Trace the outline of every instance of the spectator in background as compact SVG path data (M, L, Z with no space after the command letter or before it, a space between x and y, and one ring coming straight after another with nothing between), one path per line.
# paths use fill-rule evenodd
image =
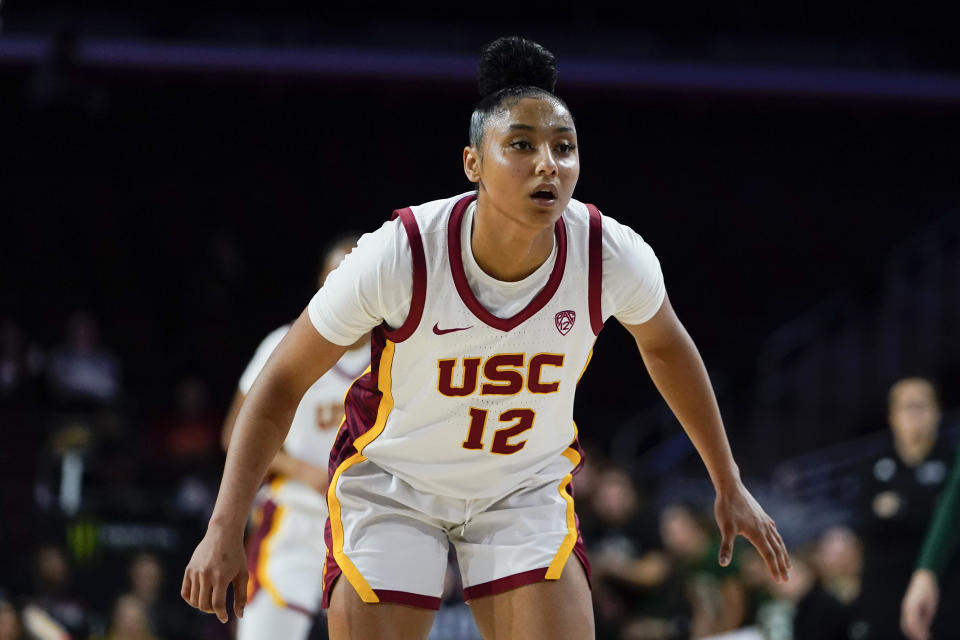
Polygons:
M737 629L743 624L746 612L746 594L739 576L738 566L733 563L726 567L719 566L715 561L720 549L720 541L711 534L711 529L701 517L695 507L682 504L673 504L664 509L660 519L660 531L664 547L674 561L677 572L682 581L691 612L690 638L701 638Z
M921 553L907 591L902 602L901 628L910 640L925 640L929 638L931 626L938 607L939 595L938 575L943 576L960 541L960 450L958 452L952 473L924 541ZM956 574L952 584L947 586L947 592L954 600L958 594ZM956 629L955 625L942 625L946 628Z
M0 640L20 640L24 639L22 626L20 620L19 613L10 601L6 600L4 594L0 591Z
M861 541L850 528L843 526L835 526L826 530L819 538L811 559L825 589L847 607L852 605L860 595L863 550Z
M220 456L220 417L210 410L208 389L204 381L194 376L188 376L181 379L177 386L175 401L176 410L174 414L160 421L152 428L151 438L154 451L162 452L167 458L178 463L187 463L190 467L198 463L209 464Z
M67 322L65 343L52 352L48 370L48 377L51 395L65 406L96 407L113 406L119 400L121 389L121 375L119 362L115 356L100 345L99 332L96 320L89 312L77 311L70 316Z
M170 517L183 524L191 521L191 526L202 526L213 506L217 476L222 465L219 438L221 416L210 409L208 386L202 379L194 376L185 376L178 381L175 396L171 399L172 411L166 412L148 426L145 442L151 456L149 477L154 492L172 498L168 504Z
M37 347L25 345L21 328L10 319L2 319L0 323L0 405L18 404L28 402L35 393L34 382L41 372L43 361L42 353Z
M757 614L757 624L764 638L771 640L848 640L850 624L849 612L843 604L834 597L823 587L810 552L792 553L793 566L790 580L783 583L775 583L766 578L768 590L772 598L760 605Z
M72 581L71 568L64 549L54 544L43 544L37 549L34 572L35 583L34 592L29 600L32 605L46 614L65 629L74 637L81 638L86 637L88 625L88 615L86 605L82 598L75 592Z
M115 604L108 633L105 640L157 640L150 632L147 610L143 602L131 593L119 597Z
M135 555L129 566L130 595L136 598L142 603L147 619L148 629L153 636L164 638L177 638L182 636L187 624L184 607L177 602L172 602L165 596L172 591L165 588L164 570L159 558L154 552L142 551Z
M668 571L666 558L661 554L644 556L657 546L655 522L644 519L641 498L629 475L622 469L614 467L601 468L591 465L586 486L590 491L589 510L590 515L583 532L591 563L595 619L600 637L615 634L628 617L658 617L659 610L651 612L647 606L651 602L645 596L648 590L659 585ZM578 494L581 504L587 502Z
M900 601L909 581L923 535L938 496L946 481L952 456L949 451L937 438L941 413L936 390L929 380L922 378L905 378L895 383L889 391L889 421L893 437L892 447L871 460L864 472L860 498L861 525L864 548L863 586L857 614L868 623L867 638L873 639L902 639L899 624Z

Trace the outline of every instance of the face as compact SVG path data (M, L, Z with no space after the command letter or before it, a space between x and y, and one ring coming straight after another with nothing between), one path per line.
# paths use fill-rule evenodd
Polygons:
M859 574L862 554L859 541L853 531L844 527L833 527L823 534L817 546L814 557L817 568L822 575L829 577Z
M163 577L162 572L162 567L155 557L148 555L141 555L136 558L130 569L130 575L133 591L143 598L148 598L156 595L162 586Z
M660 520L660 531L662 540L667 550L680 556L687 556L696 554L704 544L704 535L695 519L685 508L677 506L669 506L662 512Z
M889 418L891 427L897 440L908 446L926 441L936 435L940 413L932 386L924 380L904 380L896 384L890 393L890 409Z
M628 475L619 471L607 471L599 479L593 497L593 505L598 517L605 522L613 524L620 524L628 520L636 510L638 501L637 495Z
M576 131L569 111L556 101L545 98L523 98L488 119L480 149L468 146L464 151L464 169L469 180L478 184L480 201L505 216L513 222L524 227L539 229L552 227L568 204L579 176L580 170Z

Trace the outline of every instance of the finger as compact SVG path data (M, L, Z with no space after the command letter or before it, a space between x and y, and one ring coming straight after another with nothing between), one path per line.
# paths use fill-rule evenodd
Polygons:
M199 572L199 573L199 587L197 597L197 608L206 613L212 613L213 609L211 600L212 582L204 571Z
M195 571L191 573L190 582L190 604L195 608L199 609L199 598L200 592L199 577Z
M233 580L234 594L234 610L235 614L238 618L242 618L247 598L248 572L244 570Z
M778 563L776 553L772 547L764 536L750 535L748 539L760 554L764 561L773 580L779 582L779 574Z
M212 587L212 607L217 617L221 623L227 622L228 618L226 607L226 588L229 583L218 577L215 576Z
M733 548L736 535L736 530L734 527L726 526L722 528L722 538L719 553L719 564L725 567L729 565L732 559Z
M772 523L768 532L768 542L775 552L781 580L785 581L789 579L789 571L790 565L789 554L781 538Z
M189 572L189 570L185 570L181 588L181 598L191 605L192 603L190 599L191 593L191 582Z
M790 555L784 542L776 527L776 523L771 521L771 526L775 537L780 549L782 549L784 554L786 564L785 565L788 572L792 567L792 563L790 557Z

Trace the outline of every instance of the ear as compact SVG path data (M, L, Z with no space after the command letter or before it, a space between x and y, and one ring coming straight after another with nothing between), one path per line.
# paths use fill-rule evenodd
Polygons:
M463 158L464 172L468 180L473 183L480 183L480 167L481 161L480 159L479 150L471 146L466 146L463 151Z

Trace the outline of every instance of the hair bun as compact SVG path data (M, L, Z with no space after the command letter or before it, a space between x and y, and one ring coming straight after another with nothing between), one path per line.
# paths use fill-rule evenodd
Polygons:
M486 97L508 87L521 86L530 86L540 88L553 93L557 78L556 59L552 53L536 42L517 36L499 38L485 46L481 53L478 72L478 87L481 97Z

